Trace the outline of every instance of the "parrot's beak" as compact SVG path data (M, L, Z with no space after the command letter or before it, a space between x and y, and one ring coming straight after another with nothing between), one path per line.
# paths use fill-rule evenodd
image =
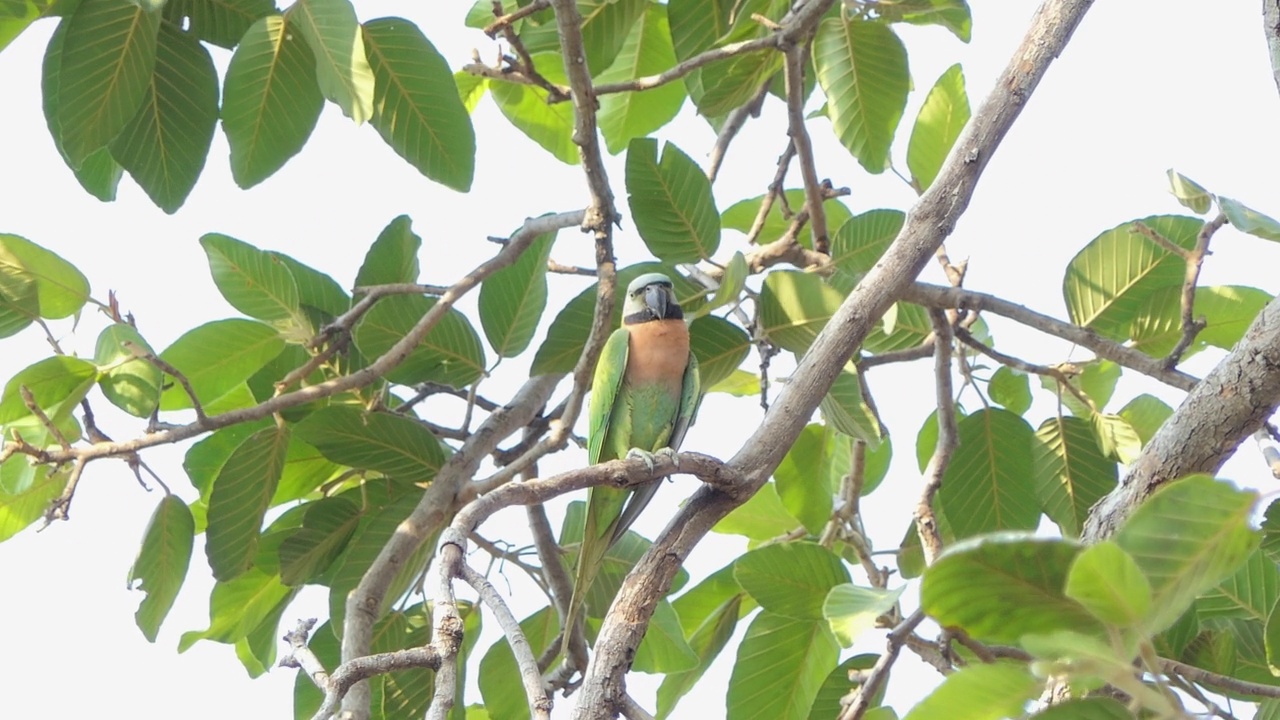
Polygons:
M665 318L668 306L672 300L671 293L669 289L660 285L648 285L644 290L644 297L645 305L653 312L655 317L660 318Z

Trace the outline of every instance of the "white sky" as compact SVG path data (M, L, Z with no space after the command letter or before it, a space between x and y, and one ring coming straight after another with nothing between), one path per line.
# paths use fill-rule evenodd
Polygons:
M432 184L398 158L369 127L355 127L329 105L306 148L277 175L247 193L234 188L220 131L196 190L176 216L165 216L126 178L115 204L101 204L82 191L57 156L40 113L39 67L53 21L41 21L0 54L0 96L7 99L0 125L10 144L0 182L0 232L16 233L56 251L83 270L100 300L113 288L153 347L164 348L187 328L236 313L217 295L196 238L212 230L295 256L350 286L367 246L391 218L408 212L424 240L422 282L446 283L494 251L484 236L507 234L527 216L579 208L586 196L579 168L562 165L509 127L488 99L474 114L479 146L475 187L466 197ZM970 209L948 245L954 259L971 257L967 287L1001 293L1038 310L1065 318L1060 284L1065 263L1091 238L1118 223L1150 214L1183 212L1166 192L1164 171L1173 166L1206 187L1280 216L1274 169L1280 166L1280 104L1267 62L1258 2L1098 2L990 164ZM0 688L10 714L75 717L123 713L139 718L221 718L248 711L257 718L290 716L294 671L280 670L250 682L229 646L201 642L182 656L174 651L181 632L206 627L210 576L198 544L186 584L155 645L146 643L131 617L142 594L126 591L125 579L158 493L143 493L121 462L90 466L68 522L0 544L0 641L5 649ZM975 0L973 42L966 47L941 28L898 27L909 49L914 86L894 158L904 167L906 138L924 94L947 65L962 61L975 109L1026 29L1034 4ZM897 546L920 486L912 445L933 393L928 371L918 366L875 369L869 378L898 450L889 478L865 503L867 526L879 549ZM762 193L785 142L783 105L775 102L741 134L715 188L719 208ZM450 0L431 4L407 2L356 3L362 20L396 14L415 20L454 67L467 63L473 46L492 59L496 46L460 23L470 3ZM870 178L815 120L818 173L854 190L846 203L855 213L878 207L908 208L913 194L891 174ZM1280 247L1225 229L1216 238L1202 280L1208 284L1249 284L1275 293ZM754 400L720 396L709 399L685 447L727 458L760 415ZM1089 355L993 321L1000 348L1043 364ZM677 715L719 716L733 653L729 648ZM29 329L2 345L0 380L49 353L39 330ZM664 135L702 162L714 136L688 105ZM666 487L636 528L651 537L693 486L684 477ZM689 561L695 578L724 565L743 545L738 539L712 536ZM183 447L148 450L145 458L183 498L195 496L180 467ZM1247 445L1223 475L1269 490L1272 482L1255 450ZM55 326L67 349L90 356L102 317L87 312L77 336L66 322ZM935 676L904 671L891 682L889 699L904 711ZM590 263L589 240L566 230L552 253L562 263ZM506 363L484 391L500 399L520 381L525 361ZM617 247L621 265L646 260L643 246L626 220ZM325 593L305 591L284 621L326 612ZM545 322L586 283L557 276ZM493 519L481 534L524 536L522 512ZM1144 390L1176 403L1178 394L1130 380L1117 391L1114 409ZM531 586L510 572L520 617L531 611ZM583 453L570 451L543 464L544 473L580 465ZM118 438L141 432L142 424L114 417L106 429ZM622 158L612 158L608 169L625 214ZM650 710L655 683L637 678L632 687ZM1193 359L1188 370L1203 374L1216 354ZM874 652L883 642L874 632L858 649ZM741 247L739 237L725 236L722 253ZM497 635L489 626L479 648L486 649ZM215 60L223 69L230 53L214 49Z

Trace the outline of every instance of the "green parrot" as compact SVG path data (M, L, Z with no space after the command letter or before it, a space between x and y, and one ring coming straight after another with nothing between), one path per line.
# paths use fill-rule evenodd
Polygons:
M607 340L594 374L589 407L588 461L593 464L621 458L641 458L652 468L655 454L674 458L701 401L698 363L691 352L688 327L668 276L650 272L635 279L628 286L623 308L623 323ZM566 623L565 644L609 547L621 537L651 499L661 483L657 480L629 491L602 485L589 489L585 524L574 588Z

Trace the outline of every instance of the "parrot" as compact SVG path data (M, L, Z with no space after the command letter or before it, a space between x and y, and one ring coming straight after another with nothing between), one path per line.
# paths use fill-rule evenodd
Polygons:
M593 376L589 409L588 453L591 465L616 459L643 459L652 471L655 454L676 459L676 453L697 411L701 397L698 363L690 348L689 331L669 277L661 273L647 273L630 282L624 300L622 325L607 339ZM566 649L577 616L610 546L623 535L654 495L661 481L656 480L634 489L622 489L601 485L589 489L584 530L573 592L565 624L564 642Z

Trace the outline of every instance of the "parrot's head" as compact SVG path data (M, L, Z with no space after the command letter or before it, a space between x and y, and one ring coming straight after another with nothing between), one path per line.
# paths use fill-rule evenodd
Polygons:
M624 323L629 324L668 319L683 319L683 312L675 296L672 280L666 275L661 273L648 273L638 277L629 284L623 308Z

